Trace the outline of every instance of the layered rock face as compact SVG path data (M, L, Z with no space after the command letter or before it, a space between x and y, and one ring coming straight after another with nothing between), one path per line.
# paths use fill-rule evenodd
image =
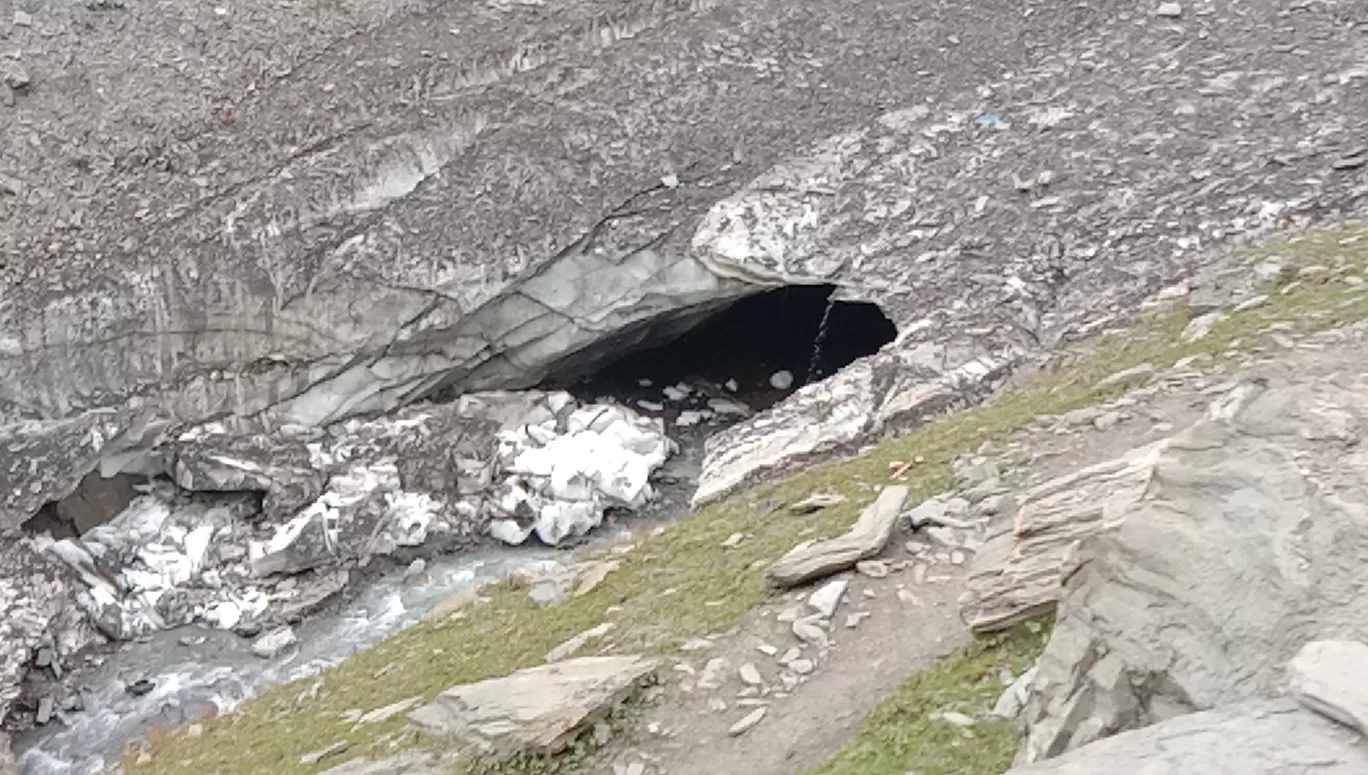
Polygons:
M1368 604L1360 593L1364 578L1362 555L1368 548L1368 471L1361 442L1368 423L1368 374L1355 362L1329 382L1280 384L1247 381L1213 403L1206 418L1182 433L1037 487L1024 495L1002 534L987 541L962 606L966 621L991 630L1058 603L1058 623L1038 666L1023 717L1027 732L1018 760L1029 764L1081 748L1080 756L1022 772L1073 772L1138 743L1167 749L1171 734L1242 740L1265 733L1285 742L1301 734L1347 752L1329 725L1270 706L1261 713L1238 705L1281 696L1288 680L1285 664L1308 677L1291 684L1303 704L1342 723L1354 723L1368 657L1364 647L1305 646L1320 639L1368 640ZM1164 727L1110 744L1093 742L1154 724ZM1170 718L1221 707L1222 714L1164 724ZM1305 751L1287 749L1288 759L1269 758L1290 767ZM1352 755L1338 766L1359 762Z

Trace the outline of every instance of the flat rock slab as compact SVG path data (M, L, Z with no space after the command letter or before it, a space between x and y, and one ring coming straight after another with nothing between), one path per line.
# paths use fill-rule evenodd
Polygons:
M520 753L554 754L570 744L582 729L602 717L655 674L656 661L637 656L611 656L607 657L584 657L519 671L507 676L453 687L439 694L432 702L409 713L409 720L417 729L430 736L458 741L485 755L510 755Z
M765 573L766 582L781 587L791 587L847 569L859 561L876 555L886 546L903 505L908 495L908 488L904 486L890 486L884 488L876 500L864 509L854 526L843 536L796 547L770 566Z
M1003 630L1034 616L1053 610L1063 589L1061 583L1069 552L1083 539L1115 526L1128 508L1143 499L1156 459L1170 441L1166 439L1136 449L1117 459L1106 461L1050 480L1019 495L1012 519L995 522L973 563L965 595L961 600L961 616L976 634Z
M1009 775L1101 775L1108 772L1129 775L1172 775L1176 773L1236 773L1246 775L1359 775L1368 771L1368 748L1357 735L1321 716L1299 707L1295 702L1286 699L1238 704L1184 716L1090 744L1062 756L1010 770Z
M1368 735L1368 644L1355 641L1315 641L1304 646L1288 665L1291 693L1303 705L1355 730L1361 734Z

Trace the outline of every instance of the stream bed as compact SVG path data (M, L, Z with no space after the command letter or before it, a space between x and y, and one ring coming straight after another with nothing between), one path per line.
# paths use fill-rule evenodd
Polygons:
M162 631L140 641L124 644L98 667L78 679L86 709L78 712L57 712L49 724L17 736L14 742L21 775L95 775L117 760L124 741L136 737L151 724L179 724L206 714L227 712L246 699L274 685L315 674L417 622L436 602L466 587L507 576L516 569L551 570L570 558L566 552L542 546L483 549L431 561L420 580L406 579L403 568L374 580L345 604L295 625L299 643L273 659L262 659L251 652L251 641L225 631L190 626Z
M606 524L590 534L576 552L531 541L518 546L495 545L427 560L425 572L410 579L402 566L363 583L343 601L294 625L298 644L267 660L252 653L252 641L228 631L195 626L173 628L118 645L98 666L69 680L83 698L82 711L55 711L49 723L12 735L21 775L98 775L117 760L125 743L143 734L150 726L188 723L204 716L230 712L244 701L273 686L316 674L418 622L438 601L468 587L503 578L520 568L546 573L575 562L583 550L591 552L687 517L710 429L695 427L674 430L678 449L653 477L658 497L615 527Z

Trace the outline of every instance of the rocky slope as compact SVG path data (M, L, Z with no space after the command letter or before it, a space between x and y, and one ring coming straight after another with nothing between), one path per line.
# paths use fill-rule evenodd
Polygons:
M1357 4L1197 4L1156 13L1117 1L1087 6L839 2L484 4L162 7L106 2L66 7L37 1L0 6L0 128L0 217L13 226L0 233L0 498L0 605L6 610L0 708L14 697L13 680L38 659L60 663L88 643L194 619L255 628L300 615L348 583L370 557L452 550L478 535L555 540L596 525L605 508L639 508L653 492L646 480L672 449L663 427L620 408L595 409L529 389L547 380L589 373L631 348L664 343L734 300L777 285L832 283L841 297L877 301L901 332L890 346L711 438L693 501L706 506L761 478L900 432L989 395L1013 370L1077 335L1105 327L1161 288L1198 286L1200 270L1225 247L1279 226L1312 224L1356 211L1368 195L1367 21ZM274 602L253 578L298 576L314 591ZM1253 281L1277 276L1276 260L1253 273Z

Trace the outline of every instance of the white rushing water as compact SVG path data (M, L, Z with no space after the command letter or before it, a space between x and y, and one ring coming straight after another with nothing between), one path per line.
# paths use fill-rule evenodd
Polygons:
M149 724L184 721L207 702L223 713L268 687L316 673L418 621L437 601L470 585L506 576L517 569L550 570L564 554L540 546L467 553L431 562L421 580L405 580L402 570L368 584L363 592L334 612L314 616L295 627L300 643L272 660L253 655L250 641L224 631L190 627L159 632L139 642L127 644L79 682L86 708L76 712L58 711L50 723L16 739L21 775L95 775L117 760L121 743L140 734ZM153 683L152 690L141 696L132 696L126 687L142 679Z

